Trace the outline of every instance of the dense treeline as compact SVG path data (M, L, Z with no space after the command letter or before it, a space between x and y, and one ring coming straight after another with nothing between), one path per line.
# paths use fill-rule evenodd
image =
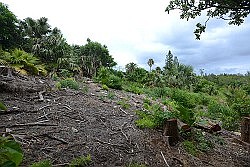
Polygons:
M143 93L148 95L149 98L160 99L163 105L170 107L169 110L175 111L174 114L162 114L160 107L145 107L151 112L142 115L142 121L139 125L143 126L152 120L156 121L155 125L160 125L159 120L163 120L170 117L177 117L191 125L202 117L207 117L221 123L224 128L235 130L238 129L241 118L250 114L250 76L249 72L244 75L240 74L236 75L229 74L215 75L213 74L205 75L201 69L201 75L197 76L194 72L192 66L186 65L179 62L178 58L169 51L166 55L164 68L154 66L154 59L147 60L150 70L148 71L132 62L127 64L124 71L119 71L112 68L117 64L114 60L106 46L88 39L86 45L69 45L58 27L53 28L48 23L48 19L43 17L36 20L29 17L23 20L18 20L5 4L0 3L0 9L1 13L0 22L0 47L0 65L8 66L23 74L40 75L47 75L55 79L60 78L64 80L59 87L68 87L70 82L75 82L73 78L81 78L85 77L92 78L97 82L101 83L104 89L108 90L108 88L121 89L139 94ZM78 86L73 87L78 88Z

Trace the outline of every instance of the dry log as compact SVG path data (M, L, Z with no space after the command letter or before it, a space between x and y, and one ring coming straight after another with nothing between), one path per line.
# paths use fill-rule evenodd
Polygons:
M206 122L205 124L195 123L194 127L196 127L196 128L204 130L211 133L213 132L217 132L221 130L221 126L217 123L214 123L210 121L206 121Z
M179 133L177 123L177 119L168 119L170 120L166 120L164 123L163 131L164 129L163 135L166 136L167 136L168 141L167 141L170 146L173 146L178 142L179 138Z
M250 143L250 117L244 117L241 122L241 140L245 142Z

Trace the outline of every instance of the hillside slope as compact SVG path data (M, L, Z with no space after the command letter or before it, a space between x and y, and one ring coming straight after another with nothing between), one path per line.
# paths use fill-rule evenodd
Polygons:
M92 162L89 166L97 167L100 166L127 166L134 162L144 164L151 167L171 166L200 167L208 166L229 167L235 167L250 166L250 154L248 150L238 143L237 137L230 133L220 133L216 134L216 138L211 134L204 132L204 135L214 143L214 148L205 153L200 153L196 156L187 153L180 143L173 147L166 146L161 129L157 130L141 129L135 126L134 120L138 119L134 111L142 108L144 96L115 90L105 91L101 89L99 85L94 83L87 79L83 84L84 89L77 91L68 89L60 90L50 90L48 89L44 92L40 92L40 98L38 92L34 91L30 93L26 92L0 92L0 100L4 102L10 111L4 113L0 113L0 134L11 134L17 141L21 143L24 153L24 160L21 166L27 166L34 162L46 159L50 159L54 166L65 166L74 158L83 155L91 155ZM46 83L53 86L53 81L34 79L27 81L33 84L38 83ZM127 109L122 108L118 103L122 101L130 105ZM217 142L219 137L224 142Z

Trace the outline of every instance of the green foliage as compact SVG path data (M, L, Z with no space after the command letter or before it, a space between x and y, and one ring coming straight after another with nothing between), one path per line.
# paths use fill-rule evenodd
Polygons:
M107 85L109 88L118 89L118 90L122 89L122 79L120 77L116 76L113 74L112 73L109 69L105 67L101 67L98 72L98 74L96 78L94 78L102 84L103 84Z
M166 87L154 87L150 89L145 89L145 93L152 97L159 98L167 97L171 97L172 93L172 90L170 88Z
M0 2L0 41L0 46L3 50L7 50L12 49L16 47L18 47L21 42L21 34L19 29L18 28L18 24L17 26L18 21L16 17L8 8L4 3Z
M107 85L103 84L102 87L102 89L108 91L109 89Z
M184 107L180 105L177 107L178 112L176 112L174 113L177 118L178 118L189 125L192 126L196 119L195 116L194 112L190 109Z
M31 74L36 75L40 74L45 75L46 73L45 67L43 65L39 64L39 59L37 58L33 55L24 51L17 49L16 49L10 52L5 52L1 54L0 55L0 59L5 60L8 64L8 65L12 67L17 71L23 74Z
M67 69L59 69L58 75L61 77L66 78L72 77L73 75L73 73Z
M226 93L227 101L229 105L232 109L238 113L240 117L247 116L249 116L250 114L250 96L246 94L248 93L247 92L241 88L235 88L229 87L228 90L229 92Z
M70 78L66 78L66 79L59 81L56 85L57 88L59 89L64 88L68 88L78 90L79 89L79 85L77 81L74 80L76 79Z
M111 91L109 91L107 95L107 98L110 99L114 99L115 97L115 93Z
M199 131L196 131L192 132L185 132L191 134L185 134L189 139L182 142L182 145L187 152L195 156L199 153L199 151L203 152L207 152L211 150L214 146L212 142L208 139L206 139L205 134L205 132L203 135L203 133Z
M120 104L123 109L128 109L132 106L127 102L125 102L127 101L123 99L117 102L117 103L119 106Z
M4 103L0 101L0 112L1 110L6 111L7 109L7 108L4 104Z
M52 167L51 161L49 160L45 160L37 162L36 162L29 166L32 167Z
M147 74L148 72L144 69L137 66L137 64L136 64L132 62L133 63L130 63L125 66L126 70L126 78L128 81L142 83L146 80Z
M176 10L177 9L181 11L180 14L180 18L183 19L187 19L187 20L196 18L196 17L202 15L204 10L205 11L209 21L210 18L219 18L225 20L229 20L229 24L240 25L244 22L245 17L247 17L249 13L250 3L249 5L248 1L242 0L237 1L233 0L226 0L222 1L214 0L209 1L205 0L196 1L192 0L171 0L168 5L166 9L168 13L172 10ZM200 23L197 24L197 28L194 32L196 36L196 39L200 39L200 34L205 31L207 20L204 26Z
M0 137L0 166L3 167L15 167L19 166L19 165L22 161L23 157L23 153L19 143L16 142L8 138L2 137Z
M172 112L165 111L165 112L163 111L159 105L155 104L151 106L150 106L146 103L145 103L148 107L147 111L138 111L136 112L139 117L139 119L135 121L136 125L141 128L157 128L162 127L165 120L169 119L174 118L174 116Z
M110 75L109 77L109 81L106 83L108 87L115 89L121 90L122 88L122 79L117 76L113 75Z
M215 102L211 102L211 103L208 107L208 111L209 117L213 118L214 119L218 119L222 121L222 127L228 130L237 130L239 127L239 121L240 117L239 114L228 106L224 104L219 103L214 101Z
M79 48L79 53L77 53L78 61L79 59L78 63L83 72L85 76L91 77L96 76L96 72L101 68L101 66L105 67L110 68L116 65L116 63L113 58L109 53L107 46L101 44L97 42L95 42L91 41L88 37L87 42L87 44Z
M184 107L191 108L193 108L198 104L200 103L197 103L196 96L194 93L190 93L186 91L178 89L176 89L173 91L172 98L173 99L183 106Z
M90 154L86 156L83 156L76 158L70 162L69 167L83 167L88 166L91 162L91 158Z
M198 154L198 151L195 145L192 141L184 140L186 141L182 142L182 145L187 152L192 155L195 156Z
M131 92L137 94L142 94L144 91L144 89L143 89L141 84L136 82L125 82L123 86L123 90L128 91L126 92Z

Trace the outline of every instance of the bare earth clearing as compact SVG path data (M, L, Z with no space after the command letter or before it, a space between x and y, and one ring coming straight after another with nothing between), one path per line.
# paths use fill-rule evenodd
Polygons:
M121 91L113 90L109 93L101 89L99 85L89 81L85 81L84 85L84 89L78 91L67 89L59 91L52 89L54 82L35 78L16 78L10 82L19 86L11 92L2 91L0 94L0 100L4 102L8 108L8 113L0 113L0 131L1 135L9 133L18 141L21 143L24 153L24 160L21 166L27 166L34 162L46 159L50 159L55 166L64 166L76 157L90 154L92 161L90 165L94 167L103 166L111 167L114 166L125 166L133 162L143 163L151 167L171 166L200 167L210 166L223 167L246 167L250 166L250 154L248 149L243 147L237 140L238 136L224 130L216 135L224 139L225 144L221 145L218 141L213 141L215 147L210 151L206 153L201 153L196 157L191 155L186 152L180 143L173 147L167 146L164 141L162 130L156 130L140 129L134 125L134 121L138 118L134 111L142 108L143 104L144 95L137 95ZM123 100L131 105L129 109L124 109L116 103ZM41 85L42 90L46 90L42 94L43 100L39 94L40 90L34 88L34 85ZM206 137L212 139L213 134L206 133Z

